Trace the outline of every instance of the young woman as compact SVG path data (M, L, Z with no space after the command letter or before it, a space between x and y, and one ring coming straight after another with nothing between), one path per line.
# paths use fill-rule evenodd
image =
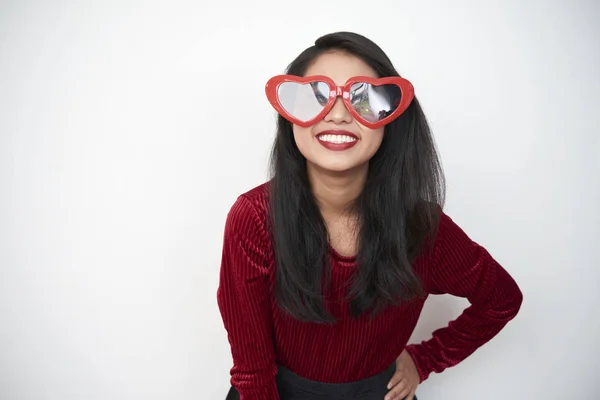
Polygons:
M518 313L523 297L516 283L483 247L472 241L442 210L444 194L443 175L429 128L410 81L401 78L387 56L375 43L358 34L343 32L323 36L291 62L286 75L274 77L266 85L267 98L279 114L272 159L273 179L239 196L226 219L219 288L217 298L233 355L230 397L246 400L333 399L414 399L417 386L431 374L456 365L493 337ZM407 345L428 295L445 293L467 298L471 304L457 319L435 332L429 341Z

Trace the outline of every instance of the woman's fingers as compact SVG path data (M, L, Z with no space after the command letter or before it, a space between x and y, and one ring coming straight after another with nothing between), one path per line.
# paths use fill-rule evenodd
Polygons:
M387 387L388 390L395 386L400 382L402 378L402 374L395 372L388 384Z
M402 379L396 379L395 380L393 376L392 380L397 383L394 385L392 387L386 395L384 400L402 400L410 393L411 389L407 384L407 381Z

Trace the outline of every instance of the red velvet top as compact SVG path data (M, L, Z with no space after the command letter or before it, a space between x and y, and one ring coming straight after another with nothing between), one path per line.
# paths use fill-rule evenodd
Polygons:
M370 322L368 315L354 320L349 315L348 304L341 300L345 294L341 289L355 267L355 259L332 252L331 284L326 295L328 308L339 321L332 325L299 322L284 314L276 306L273 299L274 265L273 247L267 229L267 200L268 184L263 184L240 196L232 207L226 220L220 277L217 299L233 356L231 384L235 386L243 400L274 400L279 398L274 378L279 364L308 379L331 383L355 381L378 374L390 366L405 347L413 358L423 382L431 372L439 372L460 362L493 337L517 314L522 302L522 294L516 283L485 249L470 239L446 214L442 214L433 250L419 255L412 265L428 294L449 294L467 298L471 305L456 319L443 328L434 331L431 339L417 344L407 345L423 307L426 297L394 307L389 307Z

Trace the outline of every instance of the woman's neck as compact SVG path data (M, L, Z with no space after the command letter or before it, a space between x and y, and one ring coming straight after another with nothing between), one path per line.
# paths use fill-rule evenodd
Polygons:
M311 185L312 192L323 215L339 215L347 213L351 208L365 186L367 176L368 164L348 171L340 172L336 172L326 171L314 165L309 163L307 167L308 178Z

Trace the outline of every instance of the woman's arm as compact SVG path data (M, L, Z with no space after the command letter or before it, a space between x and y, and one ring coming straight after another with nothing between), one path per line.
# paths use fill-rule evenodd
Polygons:
M233 205L227 217L225 228L219 288L217 294L218 303L231 348L233 363L231 383L238 390L241 400L279 400L275 380L277 371L274 352L272 318L269 297L269 240L265 227L252 203L242 196Z
M517 284L504 268L500 266L484 248L471 240L462 229L451 220L446 214L442 213L432 255L432 262L424 274L425 289L432 294L442 294L446 293L467 298L471 305L455 320L449 323L447 327L435 331L430 340L405 347L412 356L418 369L421 381L425 380L431 372L440 372L459 363L492 338L517 314L522 303L522 294Z

